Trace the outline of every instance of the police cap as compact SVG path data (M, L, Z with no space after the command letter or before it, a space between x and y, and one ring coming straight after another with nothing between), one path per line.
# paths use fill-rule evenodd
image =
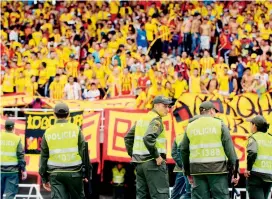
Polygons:
M201 112L204 111L208 110L213 109L217 112L219 112L211 101L203 101L205 102L201 103L199 109Z
M10 127L14 127L15 124L13 120L7 119L5 122L5 127L12 128Z
M256 116L250 120L249 121L259 127L262 127L267 125L266 119L262 116L260 115L258 115Z
M162 96L156 96L153 101L153 104L157 104L160 103L164 104L169 105L172 103L172 100L166 97Z
M69 106L68 108L67 104L61 102L57 104L56 104L54 108L54 113L59 114L68 114L69 112Z

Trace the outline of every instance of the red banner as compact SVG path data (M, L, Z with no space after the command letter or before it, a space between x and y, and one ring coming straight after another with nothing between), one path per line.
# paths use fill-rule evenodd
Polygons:
M124 137L132 126L136 123L136 121L144 115L147 111L132 110L128 110L106 109L105 112L105 120L104 139L103 156L103 160L117 161L122 162L130 162L131 158L127 154L124 141ZM188 121L181 122L177 122L175 118L170 114L162 119L163 121L166 132L167 142L167 162L172 163L174 162L171 155L172 144L177 134L183 133L186 125L188 124ZM240 160L240 167L242 173L246 167L246 154L247 134L242 135L238 134L232 134L233 144L234 142L235 149Z

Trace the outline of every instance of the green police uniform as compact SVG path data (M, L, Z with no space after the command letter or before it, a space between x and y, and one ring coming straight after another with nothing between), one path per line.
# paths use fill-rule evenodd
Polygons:
M43 137L41 145L41 162L39 172L42 178L43 183L47 183L50 176L51 194L51 198L56 199L81 198L85 198L84 193L83 187L82 168L82 160L84 148L84 138L78 126L74 124L70 123L64 119L58 119L56 124L47 129ZM57 113L69 113L69 109L67 105L62 103L56 105L54 112Z
M249 137L247 148L247 170L250 171L250 175L248 179L247 188L250 198L255 199L267 199L272 186L272 135L262 132L257 132ZM261 116L257 116L250 121L257 126L264 125L266 123L265 119Z
M0 161L1 169L1 198L3 198L3 194L5 193L6 195L6 199L10 199L15 197L15 196L18 192L18 188L19 178L18 171L25 171L25 166L26 164L24 158L24 149L23 149L20 137L13 133L12 133L14 126L14 122L10 119L6 120L5 125L6 130L1 132L1 140L0 144L1 148L1 157Z
M169 194L169 190L168 173L167 166L165 160L159 167L156 163L155 159L160 156L164 159L166 159L166 139L165 132L161 117L155 110L151 110L153 111L148 112L144 117L138 120L125 137L125 143L128 154L132 157L132 162L134 162L136 166L136 183L137 199L144 199L149 198L149 194L152 199L168 199ZM168 105L172 103L170 99L160 96L156 96L153 102L154 104L159 103L167 104Z
M221 120L207 115L201 115L194 118L188 124L181 146L180 144L182 158L186 175L192 175L194 182L192 188L192 199L201 198L210 198L210 191L212 194L213 198L229 199L228 182L227 158L234 167L237 157L230 134L228 129ZM203 102L200 106L201 111L208 110L212 108L216 110L211 102Z

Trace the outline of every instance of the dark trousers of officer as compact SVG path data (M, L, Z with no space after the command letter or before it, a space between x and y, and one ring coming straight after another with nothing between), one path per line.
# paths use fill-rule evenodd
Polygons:
M1 198L3 198L3 194L5 193L6 195L5 199L13 199L18 192L18 189L19 177L18 173L1 173Z
M228 175L226 174L211 174L207 175L194 175L193 178L192 195L192 199L210 199L210 193L212 194L212 198L215 199L229 199L228 182Z
M82 173L80 172L57 172L59 173L54 173L50 174L51 194L51 198L54 199L83 199L85 198L84 194Z
M114 184L113 187L113 199L124 199L124 185L122 184Z
M191 197L191 185L190 185L188 180L186 176L181 172L177 172L176 175L175 185L173 187L171 194L171 199L180 199L182 195L183 196L182 198L186 199L190 199Z
M136 191L137 199L145 199L149 198L154 199L168 199L169 197L169 188L168 171L167 167L165 162L164 162L159 166L157 165L155 160L151 160L143 163L138 163L136 166Z
M272 182L267 182L263 181L263 179L253 174L252 173L248 179L247 184L247 190L249 194L249 198L252 199L268 199L269 194L271 190L272 184Z

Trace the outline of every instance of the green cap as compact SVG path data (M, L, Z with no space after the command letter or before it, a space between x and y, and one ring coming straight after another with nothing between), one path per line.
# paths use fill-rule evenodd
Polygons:
M5 122L5 127L13 127L15 124L13 120L7 119Z
M156 96L153 101L153 104L157 104L160 103L164 104L169 105L173 102L172 101L170 98L162 96Z
M266 119L262 116L260 115L258 115L256 116L250 120L249 121L259 127L261 127L265 125L267 125Z
M69 113L69 106L68 108L67 104L61 102L57 104L56 104L54 108L54 113L62 114L66 114Z
M219 112L212 102L210 101L206 101L202 103L201 102L199 109L201 111L203 111L213 109L217 112Z

